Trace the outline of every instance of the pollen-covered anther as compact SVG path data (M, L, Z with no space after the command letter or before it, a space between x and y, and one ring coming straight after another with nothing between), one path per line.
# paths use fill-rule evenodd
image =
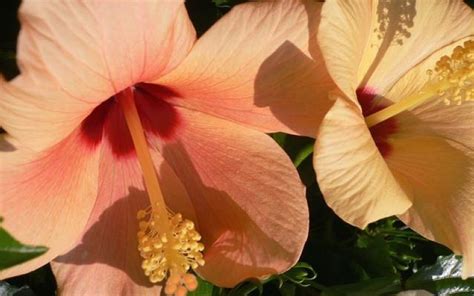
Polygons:
M183 275L173 274L169 277L166 283L164 291L166 295L185 296L188 291L193 291L197 289L198 283L196 277L193 275L188 273Z
M464 102L474 101L474 40L468 40L461 46L456 47L451 55L441 57L433 70L427 70L428 80L417 93L415 92L393 104L381 110L367 116L365 120L368 127L374 126L405 111L408 111L430 100L438 100L443 102L447 105L460 105Z
M447 105L460 105L465 102L474 100L474 40L468 40L461 46L457 46L453 51L451 56L444 56L439 59L434 69L434 74L432 70L428 70L427 73L430 77L431 84L436 85L444 85L438 91L438 97Z
M167 279L165 290L165 294L179 296L186 295L188 291L193 291L197 286L197 282L195 276L187 272L205 264L202 253L204 249L204 245L199 242L201 238L200 234L196 231L193 222L183 218L181 214L168 212L168 227L159 224L159 217L151 208L137 212L137 217L139 221L138 242L138 249L143 260L142 265L145 274L153 284Z

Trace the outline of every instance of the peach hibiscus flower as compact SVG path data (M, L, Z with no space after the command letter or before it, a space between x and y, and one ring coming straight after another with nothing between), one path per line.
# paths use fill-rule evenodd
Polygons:
M392 215L397 215L409 226L426 237L446 245L456 253L464 255L463 276L474 276L474 130L473 78L474 74L474 12L461 1L406 0L402 1L352 1L334 0L325 2L322 10L318 38L328 70L342 92L332 95L336 102L324 119L319 130L315 147L314 165L320 187L329 206L346 221L361 228L374 221Z
M153 284L167 279L165 293L181 295L196 287L196 279L185 272L194 267L204 278L220 286L231 287L247 278L267 276L287 270L298 260L307 236L308 212L303 187L289 158L265 132L281 131L310 135L322 116L314 117L314 109L324 114L331 102L318 100L314 94L323 93L332 83L321 62L309 62L307 56L316 52L315 36L308 26L319 13L320 5L295 1L249 3L235 8L195 43L195 33L182 1L85 1L49 2L25 0L20 10L21 29L17 56L22 74L9 83L2 83L0 93L0 123L7 132L1 143L0 212L5 219L4 225L22 242L48 246L50 251L37 259L1 272L3 278L25 273L51 261L60 293L83 295L157 295L162 286ZM319 78L299 80L315 72L326 73Z

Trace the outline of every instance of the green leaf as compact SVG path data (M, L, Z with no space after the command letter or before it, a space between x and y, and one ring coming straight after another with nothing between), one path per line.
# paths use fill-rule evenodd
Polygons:
M287 138L287 134L283 133L273 133L275 134L271 134L271 137L283 148L286 142Z
M363 296L370 295L375 296L380 295L397 293L401 290L401 286L399 276L393 275L394 276L371 279L359 282L353 284L341 285L323 289L321 296Z
M388 245L384 238L378 235L373 237L365 235L361 235L357 241L356 245L357 247L351 250L352 256L360 265L369 276L375 278L389 276L396 273Z
M5 296L21 296L19 295L26 296L32 296L36 295L34 293L29 287L25 286L18 288L9 284L9 283L2 281L0 281L0 295Z
M409 278L407 280L405 285L407 289L423 289L439 295L474 295L474 277L469 278L466 280L461 280L462 265L462 261L461 257L453 255L448 256L440 256L435 264L431 266L421 268L421 269Z
M19 242L12 237L7 231L0 227L0 270L5 269L32 259L43 254L47 251L47 247L37 246L32 246L24 245Z
M16 58L15 52L11 51L5 51L1 49L0 50L0 60L15 60Z
M198 282L198 287L195 291L191 292L190 292L186 295L193 296L211 296L215 294L217 292L218 288L213 286L212 284L198 277L197 276ZM213 291L216 290L216 292Z
M417 234L408 229L395 218L391 217L371 224L363 231L359 237L357 244L359 248L365 247L373 250L378 245L383 254L380 258L381 262L385 262L386 267L393 265L393 271L406 271L414 267L417 261L422 260L422 257L415 251L416 241L420 241L424 242L427 240L422 238ZM378 274L378 276L385 276L390 274ZM369 264L372 266L378 266L381 264Z
M312 280L316 279L317 275L312 266L304 262L298 262L294 267L280 276L279 275L280 281L280 288L282 285L282 283L288 281L302 287L309 287Z
M214 1L215 6L220 7L224 7L229 8L241 3L247 2L247 0L212 0L213 3Z
M225 295L229 296L247 296L254 291L258 290L258 295L262 295L263 293L263 285L260 281L256 280L254 281L250 281L244 282L240 284L231 290L230 290L228 294Z
M295 167L299 167L302 162L313 153L314 144L312 143L310 143L303 147L302 148L302 149L298 151L293 160Z
M271 276L263 280L259 280L255 279L241 283L233 289L227 290L227 288L225 293L215 295L236 296L259 295L267 295L267 288L271 289L276 287L279 289L281 296L293 296L298 287L308 287L312 285L313 281L316 277L316 273L310 264L299 262L292 268L283 274Z
M230 2L227 0L212 0L212 2L214 2L216 6L221 6L227 4L227 2Z
M299 167L313 152L314 144L314 139L305 137L300 137L283 133L275 133L270 136L285 150L292 160L295 166L295 167Z
M296 290L297 286L289 284L284 284L280 287L279 291L281 295L282 296L296 296Z

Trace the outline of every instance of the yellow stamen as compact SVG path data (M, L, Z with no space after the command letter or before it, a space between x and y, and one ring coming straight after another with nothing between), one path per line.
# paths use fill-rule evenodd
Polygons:
M368 127L371 127L402 112L413 108L430 99L436 99L441 100L447 105L454 104L459 105L466 101L470 101L474 100L474 41L470 40L465 42L463 47L457 46L450 57L444 56L437 62L434 70L435 74L433 77L433 70L428 70L426 74L430 75L430 79L419 92L413 94L388 107L366 117L365 121Z
M194 228L194 223L182 217L179 213L175 214L167 209L149 150L145 135L134 100L133 88L129 88L116 95L119 100L133 141L138 159L143 172L144 179L151 205L148 209L138 211L137 216L139 221L138 242L138 249L143 260L142 267L152 283L160 282L167 278L165 289L165 295L186 295L187 291L194 291L197 287L197 281L194 275L186 273L190 270L205 264L202 253L204 246L200 242L201 236Z

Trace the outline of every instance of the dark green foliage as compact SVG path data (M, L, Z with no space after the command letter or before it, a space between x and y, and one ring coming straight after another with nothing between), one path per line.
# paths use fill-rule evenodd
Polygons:
M15 58L17 36L19 31L19 23L17 17L16 12L20 4L20 0L9 0L5 1L0 1L0 74L4 76L5 78L10 79L14 77L19 73Z
M7 281L12 287L9 288L20 287L20 291L17 291L13 294L16 296L28 296L32 295L41 296L52 296L56 295L57 288L55 279L53 274L49 265L46 265L30 273L20 276L8 279ZM3 285L4 282L0 281L0 285ZM4 296L1 292L0 296ZM14 291L11 288L10 291Z
M238 4L246 2L245 0L212 0L212 1L216 6L217 7L222 8L222 7L226 8L230 8Z
M462 262L459 256L452 255L439 257L436 263L431 266L424 266L415 274L406 280L405 287L408 289L423 289L439 295L474 295L474 277L467 280L461 280Z
M367 280L351 284L336 286L324 289L321 294L323 296L355 296L378 295L385 295L391 293L395 293L400 291L400 279L395 275L386 277L369 279Z
M0 295L5 296L33 296L35 295L33 291L27 286L23 286L19 288L16 287L6 282L0 282Z
M188 293L189 296L209 296L218 295L219 291L220 293L220 288L218 288L214 286L208 282L199 278L198 277L198 281L199 283L198 288L196 291Z
M19 264L32 259L46 252L48 248L39 246L30 246L24 245L19 242L10 235L6 230L2 228L0 223L0 270ZM1 217L0 222L1 224Z
M281 296L294 295L299 288L307 288L312 285L317 276L313 268L308 264L303 262L299 262L291 269L285 273L280 275L275 275L261 281L256 280L244 282L232 289L225 289L214 287L209 283L200 279L198 291L188 294L194 296L205 296L209 295L216 296L236 296L259 295L263 295L268 294L270 290L275 291L274 294L279 292Z

